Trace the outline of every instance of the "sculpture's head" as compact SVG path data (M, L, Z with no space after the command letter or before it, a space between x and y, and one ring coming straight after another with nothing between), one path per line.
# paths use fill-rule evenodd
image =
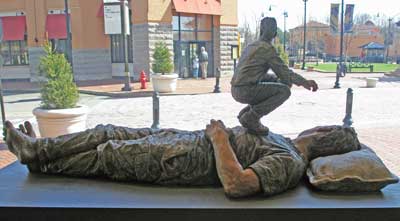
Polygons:
M204 52L205 51L205 47L202 46L201 48L201 52Z
M330 155L335 154L340 154L360 149L361 145L358 139L357 134L354 129L355 128L340 126L324 126L320 127L317 127L303 132L295 139L295 143L303 145L308 151L308 156L310 160L318 157Z
M266 17L261 20L260 29L260 39L265 41L270 42L277 36L277 23L275 18L270 17Z

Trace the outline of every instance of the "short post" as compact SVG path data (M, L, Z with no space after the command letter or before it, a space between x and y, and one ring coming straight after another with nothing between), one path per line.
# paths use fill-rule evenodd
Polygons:
M221 70L222 69L218 68L216 70L216 82L213 93L221 93L220 86L220 77L221 73L220 75Z
M160 109L159 94L158 92L154 92L152 97L153 103L153 123L151 127L153 129L160 129L160 122L159 124L160 116Z
M352 114L353 98L353 89L349 88L347 91L346 109L346 114L344 119L343 120L344 126L348 127L352 126L353 122L352 118Z

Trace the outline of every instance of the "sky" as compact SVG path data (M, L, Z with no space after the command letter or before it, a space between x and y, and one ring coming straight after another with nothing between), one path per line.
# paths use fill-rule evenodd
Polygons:
M304 8L304 4L303 0L238 0L238 4L239 24L243 24L246 19L253 27L255 23L256 17L261 17L262 12L266 16L268 16L277 18L278 25L282 30L284 21L283 16L285 9L288 13L287 24L287 29L294 28L303 23ZM345 4L355 4L355 14L366 13L375 16L379 14L380 16L385 15L388 17L396 16L399 21L400 19L400 8L396 0L344 0ZM324 22L329 17L330 11L330 3L341 3L341 0L307 0L307 19L312 18ZM272 11L269 11L269 6L272 5Z

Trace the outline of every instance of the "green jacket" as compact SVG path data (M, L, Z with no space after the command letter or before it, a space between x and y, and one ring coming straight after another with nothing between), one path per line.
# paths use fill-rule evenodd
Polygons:
M250 44L244 51L239 61L238 65L231 82L231 86L238 86L253 85L263 81L268 78L267 74L270 68L277 75L279 82L287 85L290 87L294 84L299 86L303 85L307 80L298 74L295 73L291 70L288 67L282 60L276 50L274 46L270 43L264 40L259 40Z

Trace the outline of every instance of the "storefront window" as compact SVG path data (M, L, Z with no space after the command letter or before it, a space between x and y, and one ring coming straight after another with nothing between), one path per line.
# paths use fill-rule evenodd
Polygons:
M52 45L53 50L57 52L58 53L63 54L67 54L67 39L51 39L50 41Z
M212 32L198 32L197 35L197 39L200 41L211 41L212 39Z
M173 16L173 30L175 31L179 31L179 16Z
M26 40L22 41L3 41L1 44L1 54L3 58L4 65L8 66L19 65L28 65L29 63L28 53L26 45Z
M212 16L208 15L198 15L197 18L198 25L197 26L197 30L200 31L211 31L212 27Z
M213 16L209 15L197 15L179 14L174 16L173 17L173 21L174 51L174 56L175 72L179 73L180 77L186 78L189 77L193 77L193 61L195 57L199 57L202 46L207 50L209 59L209 64L207 73L211 76L213 76L213 71L214 67L213 60L213 39L212 35L213 23Z
M110 35L111 45L111 57L112 63L125 63L125 44L123 36L118 34L114 34L116 35ZM128 61L129 63L133 63L133 42L132 35L133 31L132 27L132 23L130 23L130 35L127 35L128 51ZM129 12L130 21L132 21L132 12L130 9Z
M195 41L196 39L196 33L194 32L182 31L181 34L181 41Z
M196 17L194 16L181 16L180 18L181 26L181 30L190 31L194 31L196 28Z
M125 61L125 54L124 45L125 47L124 41L122 35L110 35L111 43L111 57L112 63L124 63ZM131 35L128 35L128 40L127 38L128 44L128 59L129 63L132 63L133 61L133 50L132 39Z

